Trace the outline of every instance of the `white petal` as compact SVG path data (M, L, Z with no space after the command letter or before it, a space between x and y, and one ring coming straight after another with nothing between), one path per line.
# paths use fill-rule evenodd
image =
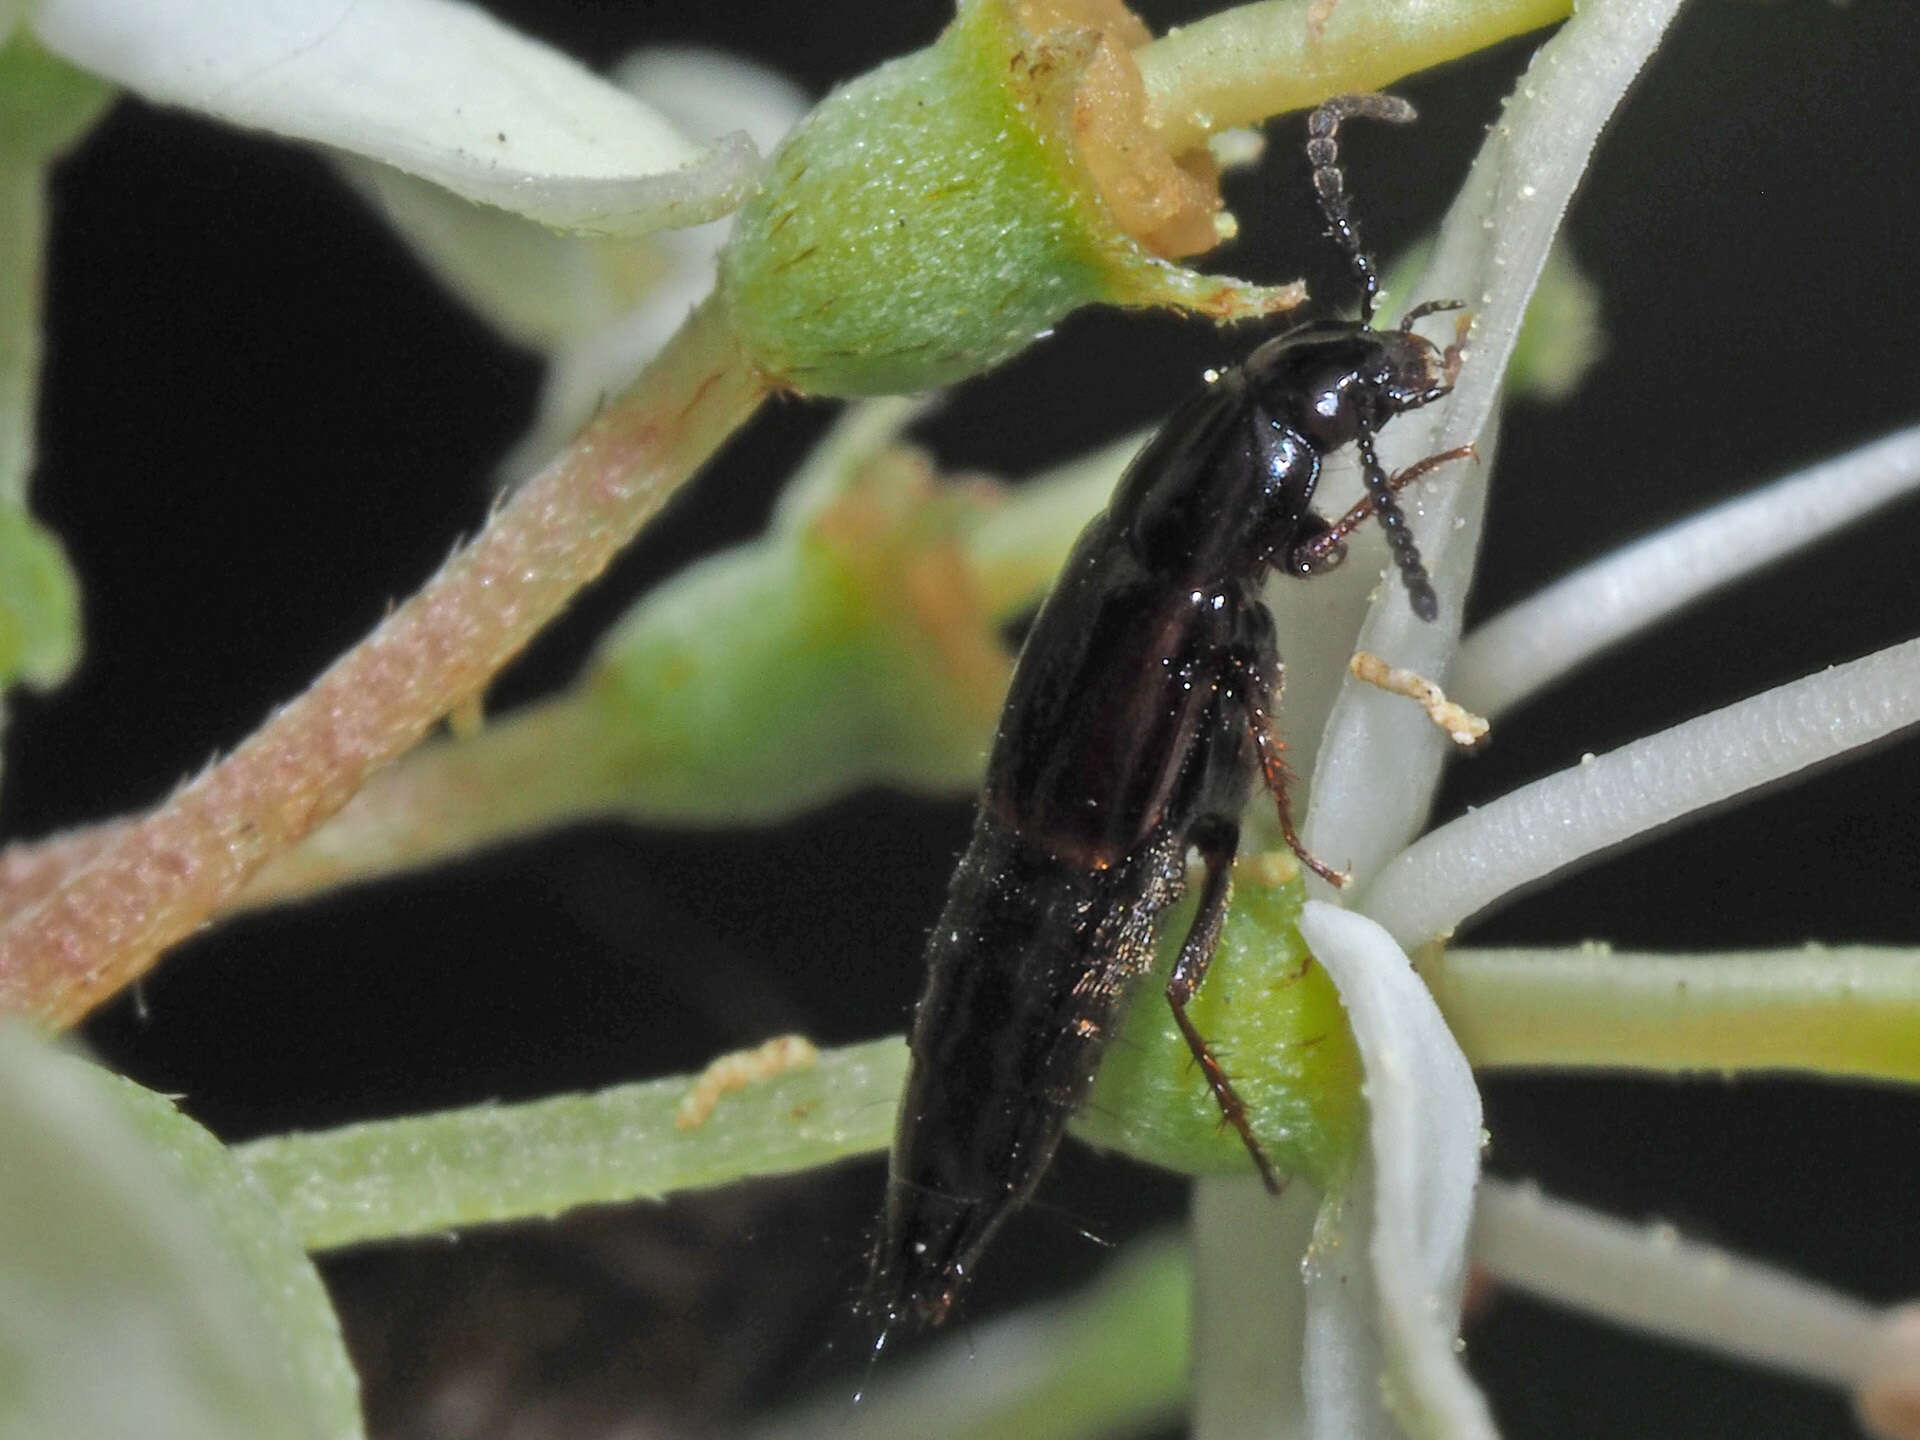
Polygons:
M1306 1425L1302 1433L1314 1440L1399 1440L1402 1433L1387 1410L1383 1378L1386 1368L1378 1322L1381 1300L1368 1241L1374 1230L1373 1204L1375 1183L1371 1158L1362 1161L1347 1195L1328 1197L1303 1263L1306 1318L1301 1364L1305 1387Z
M11 1440L361 1440L355 1382L318 1277L266 1201L212 1137L183 1119L161 1098L53 1048L11 1017L0 1028L0 1367L0 1434Z
M643 237L619 238L566 234L506 210L474 204L440 185L353 155L337 156L337 171L382 217L440 283L504 337L538 351L596 332L635 303L651 275L664 267L652 247L690 232L668 231Z
M1458 1317L1482 1137L1480 1102L1469 1067L1426 988L1392 937L1366 917L1319 902L1306 904L1299 930L1340 991L1362 1058L1369 1115L1367 1160L1345 1202L1335 1195L1308 1259L1306 1382L1311 1434L1327 1438L1384 1433L1383 1399L1401 1430L1420 1436L1491 1437L1496 1433L1483 1399L1465 1372L1457 1352Z
M607 396L625 386L676 330L713 283L714 258L729 229L724 220L633 239L564 235L516 215L468 204L444 189L376 163L343 156L341 169L447 287L504 335L547 353L550 365L536 423L501 465L503 479L516 482L537 470L580 428ZM615 67L614 80L691 135L741 129L763 149L772 149L808 108L805 93L775 72L734 57L695 48L638 51Z
M454 0L139 0L39 0L33 24L48 49L153 101L190 107L233 123L340 147L434 181L469 199L503 207L553 226L606 233L634 233L710 220L736 206L752 186L758 158L745 136L731 136L702 153L645 105L571 61Z
M1464 642L1449 689L1458 701L1477 712L1493 716L1569 673L1592 656L1664 618L1693 601L1825 536L1920 487L1920 426L1915 426L1780 480L1752 494L1718 506L1621 549L1569 575L1488 621Z
M1426 483L1406 509L1441 598L1442 614L1432 624L1413 618L1398 578L1379 578L1386 563L1356 552L1342 569L1359 569L1378 582L1364 622L1338 631L1341 643L1331 665L1318 672L1289 672L1282 717L1292 734L1295 715L1313 719L1316 701L1326 717L1313 761L1306 843L1315 854L1365 883L1424 826L1441 770L1453 746L1417 705L1352 680L1345 665L1353 650L1366 649L1438 682L1443 681L1459 637L1462 594L1471 575L1486 497L1485 471L1494 459L1498 436L1490 429L1478 439L1479 465L1464 464ZM1318 637L1314 630L1279 629L1284 656L1290 660L1304 647L1286 638L1297 632L1310 646ZM1340 572L1326 579L1287 588L1299 592L1327 590ZM1331 605L1312 595L1298 604ZM1310 889L1324 884L1310 875ZM1315 695L1315 679L1327 694ZM1287 625L1276 608L1276 624ZM1303 767L1309 745L1301 745Z
M1463 299L1475 315L1471 351L1456 390L1447 401L1400 418L1382 434L1381 453L1390 468L1470 442L1485 443L1499 383L1554 236L1603 126L1664 32L1680 0L1609 0L1578 6L1572 18L1537 51L1442 226L1435 253L1415 298ZM1337 704L1315 769L1307 842L1317 853L1367 878L1418 831L1447 746L1403 702L1349 682ZM1391 582L1359 640L1362 647L1440 681L1452 650L1479 530L1482 476L1469 467L1424 483L1409 513L1444 606L1440 623L1428 626L1412 616L1397 581Z
M1360 901L1365 911L1409 947L1449 934L1465 919L1518 888L1653 828L1920 723L1920 640L1913 640L1765 692L1535 782L1431 832L1392 861Z

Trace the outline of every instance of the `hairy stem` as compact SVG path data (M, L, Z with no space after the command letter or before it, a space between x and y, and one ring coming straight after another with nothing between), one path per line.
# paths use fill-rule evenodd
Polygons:
M435 738L376 775L332 818L268 863L215 912L224 916L436 863L547 828L599 816L660 817L683 823L690 817L657 768L635 762L633 736L647 722L645 712L611 700L589 675L560 697L492 718L476 734ZM1042 598L1079 531L1110 494L1116 477L1142 441L1137 435L1030 481L971 513L964 536L967 565L991 620L1009 622ZM138 817L116 819L0 849L0 915L15 915L47 895L131 829ZM719 622L704 637L715 681L762 662L755 645L766 627L762 592L743 573L737 612L754 616L754 636ZM886 717L865 711L861 720L796 692L784 721L794 730L883 725ZM678 587L685 606L694 607L701 573L697 567L655 593L662 601ZM921 787L959 789L949 771L931 770L908 777ZM726 791L717 786L708 820L725 818ZM903 654L894 660L902 686L915 680ZM798 603L798 597L773 592L780 603ZM893 603L892 591L872 603Z
M635 753L632 736L647 731L647 714L626 693L641 677L614 686L606 673L622 662L603 653L600 666L561 697L493 719L475 735L433 740L369 782L338 815L257 874L228 908L240 911L440 861L547 828L600 816L620 816L638 823L757 823L786 811L734 811L737 795L716 776L708 809L689 811L679 779L689 762L658 751ZM1042 598L1081 528L1105 500L1137 437L969 510L964 546L967 569L992 620L1009 621ZM755 696L725 688L741 670L766 670L767 607L802 607L819 576L778 567L771 589L744 565L727 572L723 563L685 571L629 614L624 631L650 606L657 620L676 609L702 614L701 646L712 662L682 684L680 695L692 707L753 704ZM854 703L843 685L824 693L797 675L789 678L780 719L795 746L836 727L852 734L882 734L893 721L877 696ZM978 782L961 779L931 746L917 761L888 775L917 789L957 792ZM866 605L894 606L899 598L893 570L860 574ZM0 908L13 896L16 874L27 875L30 853L0 853ZM906 653L881 652L893 688L925 684ZM943 599L949 599L948 578L919 563ZM786 545L777 528L756 546L774 552ZM785 789L756 779L755 790L776 797ZM945 501L965 499L965 489L949 486ZM787 493L796 497L807 483L805 470ZM737 614L752 624L747 635L729 620ZM824 670L834 658L822 652L810 658ZM842 775L842 789L871 775ZM79 835L45 843L77 845Z
M136 827L137 818L117 818L31 841L14 843L0 850L0 917L16 916L54 891Z
M908 1059L903 1038L894 1036L821 1053L815 1065L755 1083L739 1095L723 1098L706 1122L686 1130L675 1126L676 1108L696 1077L679 1076L518 1105L485 1104L461 1110L247 1142L233 1152L281 1206L290 1229L310 1251L370 1240L440 1233L456 1226L553 1216L578 1206L659 1197L670 1192L801 1170L885 1148Z
M606 409L566 452L518 493L425 587L329 669L306 694L274 714L252 737L118 837L56 890L17 916L0 938L0 1011L22 1011L53 1025L69 1025L148 969L160 953L216 914L259 868L344 805L372 771L404 754L442 717L478 696L493 675L589 582L762 399L765 386L741 353L723 307L710 300L642 376Z
M433 741L373 778L327 823L265 865L221 908L227 913L267 906L347 884L453 859L489 845L616 809L617 794L607 775L598 715L579 703L563 699L523 708L470 736Z

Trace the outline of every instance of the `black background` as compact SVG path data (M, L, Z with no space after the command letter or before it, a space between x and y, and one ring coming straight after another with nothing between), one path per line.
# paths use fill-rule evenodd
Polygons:
M483 519L491 463L528 420L539 369L445 298L313 155L129 102L115 111L58 175L38 510L68 542L87 588L87 662L65 691L16 705L0 817L12 837L144 807L296 692ZM529 1097L695 1068L717 1051L793 1027L831 1044L899 1030L968 808L866 794L774 831L702 835L588 826L439 872L236 923L189 945L84 1032L102 1055L231 1138L497 1098ZM1920 418L1914 322L1916 11L1897 0L1695 0L1607 136L1570 224L1575 251L1602 287L1609 353L1573 402L1509 414L1474 612L1483 616L1578 562L1727 494ZM385 1435L695 1434L852 1367L847 1307L881 1176L866 1166L628 1213L356 1255L329 1266ZM1492 1168L1629 1215L1658 1215L1879 1301L1919 1294L1920 1102L1896 1091L1805 1083L1492 1077L1486 1085ZM1920 939L1920 746L1908 740L1607 860L1475 926L1475 943L1576 942L1678 950ZM1442 795L1442 815L1687 716L1914 634L1920 613L1920 506L1908 504L1726 595L1519 711ZM1510 1435L1847 1435L1838 1398L1503 1298L1471 1335L1474 1362ZM924 433L946 460L1019 475L1160 413L1232 344L1169 320L1087 313L1001 372L969 385ZM498 12L597 65L640 43L710 41L776 65L815 91L934 36L946 11L932 0L766 6L744 0L520 1ZM769 405L706 475L499 685L496 706L562 684L609 619L691 556L758 532L781 479L831 416L830 406ZM1352 146L1351 180L1387 253L1435 222L1527 50L1516 44L1404 84L1423 122ZM1074 1227L1117 1239L1180 1211L1181 1186L1121 1162L1075 1153L987 1267L974 1314L1092 1273L1102 1256ZM1248 238L1219 260L1235 273L1341 284L1293 186L1297 123L1230 197ZM446 1395L480 1375L487 1402L456 1423ZM1205 7L1142 6L1157 30Z

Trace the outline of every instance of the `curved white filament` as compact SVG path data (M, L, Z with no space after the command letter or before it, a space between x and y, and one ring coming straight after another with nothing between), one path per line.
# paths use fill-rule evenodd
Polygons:
M1390 862L1359 904L1408 948L1451 934L1460 923L1503 897L1576 862L1677 819L1886 737L1920 721L1920 640L1912 640L1765 692L1532 783L1429 833Z
M1448 687L1456 700L1481 714L1495 716L1571 672L1597 654L1690 604L1920 488L1920 426L1914 426L1789 476L1620 549L1572 573L1486 622L1463 641Z

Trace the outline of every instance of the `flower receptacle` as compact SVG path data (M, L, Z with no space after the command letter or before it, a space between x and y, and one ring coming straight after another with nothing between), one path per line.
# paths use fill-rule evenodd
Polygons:
M1266 288L1188 270L1168 258L1210 247L1221 233L1220 200L1205 149L1173 155L1147 126L1144 85L1128 51L1150 38L1144 26L1116 0L963 0L957 18L932 46L879 68L827 96L772 158L762 192L742 210L721 263L721 283L746 346L770 382L805 393L835 395L906 393L951 384L1004 360L1085 303L1175 308L1223 319L1252 318L1292 308L1305 298L1300 284Z
M1188 1006L1189 1015L1220 1061L1245 1105L1252 1129L1280 1174L1303 1176L1325 1191L1344 1180L1362 1132L1361 1060L1336 989L1294 928L1306 895L1297 862L1282 852L1246 857L1236 866L1234 899L1206 980ZM1198 1175L1253 1175L1253 1164L1239 1136L1226 1122L1161 993L1193 914L1190 901L1170 912L1161 930L1158 959L1152 975L1140 983L1119 1033L1106 1052L1090 1098L1070 1127L1079 1138L1176 1171Z

